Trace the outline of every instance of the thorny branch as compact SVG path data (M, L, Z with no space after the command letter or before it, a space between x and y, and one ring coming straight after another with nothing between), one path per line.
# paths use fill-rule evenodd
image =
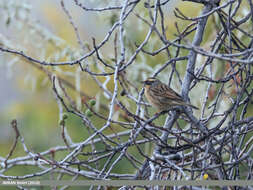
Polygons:
M15 56L46 74L50 81L59 108L62 139L65 145L53 147L46 151L37 153L27 148L25 141L18 129L17 120L12 120L12 126L16 134L15 142L6 157L0 157L1 166L0 175L1 179L26 179L56 173L58 177L69 176L74 180L81 179L144 179L161 180L200 179L207 174L210 179L252 179L253 121L252 113L253 75L252 71L253 55L253 37L252 32L253 22L253 6L251 1L234 0L223 2L212 0L182 0L192 2L193 5L202 4L199 16L192 18L182 9L175 8L174 12L176 20L174 37L168 37L168 27L166 23L169 22L165 8L170 1L157 0L144 2L139 0L123 0L113 4L90 7L78 0L73 0L72 3L83 11L99 14L111 14L111 19L115 19L101 41L93 36L91 45L86 45L82 42L81 33L74 20L71 12L62 0L60 5L75 33L77 41L81 48L79 56L67 61L61 61L38 59L26 53L25 49L17 50L6 43L0 43L0 50L3 56ZM137 81L144 79L148 76L155 76L165 81L179 92L186 101L191 101L201 109L194 111L189 108L176 107L164 112L153 114L152 110L143 97L144 89ZM86 101L95 99L84 93L64 77L55 73L49 68L62 66L76 67L76 72L80 72L90 78L99 88L107 102L96 102L100 109L96 109ZM82 141L74 143L65 122L67 118L65 111L78 117L86 128L89 136ZM10 169L17 166L32 167L38 167L40 171L20 176L5 175ZM66 88L74 91L83 97L83 102L87 112L80 110ZM19 140L27 155L18 157L14 156ZM131 28L137 22L143 27L134 29L136 36L141 36L137 43L132 35ZM112 56L104 53L103 48L109 45L113 46ZM115 169L124 165L131 169L122 173ZM113 84L112 90L107 89L107 85L110 80ZM54 157L61 152L66 152L63 157ZM155 66L150 66L150 60L156 60ZM104 121L97 125L96 119ZM88 62L91 57L94 64ZM241 9L249 11L242 13ZM115 117L119 112L119 118Z

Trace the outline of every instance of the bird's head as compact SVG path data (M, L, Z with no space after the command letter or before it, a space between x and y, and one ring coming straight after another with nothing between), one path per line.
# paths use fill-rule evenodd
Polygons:
M150 77L148 78L144 81L141 82L146 86L150 86L157 83L160 83L160 81L154 77Z

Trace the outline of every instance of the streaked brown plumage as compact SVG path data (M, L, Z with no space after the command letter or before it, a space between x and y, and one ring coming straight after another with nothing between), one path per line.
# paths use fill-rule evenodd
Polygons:
M184 101L182 97L177 93L159 80L153 77L151 77L144 81L143 80L145 91L145 95L149 103L160 111L168 110L170 108L174 106L189 106L194 109L198 109L198 108Z

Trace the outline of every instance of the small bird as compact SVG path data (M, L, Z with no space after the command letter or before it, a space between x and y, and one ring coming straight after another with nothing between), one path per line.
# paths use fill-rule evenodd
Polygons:
M144 81L141 82L144 83L145 93L145 95L148 101L152 106L156 108L160 111L164 111L169 109L174 106L189 106L194 109L198 109L198 108L184 101L182 97L177 93L159 80L153 77L149 77Z

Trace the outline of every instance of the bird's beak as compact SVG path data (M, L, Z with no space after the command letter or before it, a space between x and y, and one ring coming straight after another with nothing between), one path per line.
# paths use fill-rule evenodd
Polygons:
M142 84L145 84L146 81L141 81Z

